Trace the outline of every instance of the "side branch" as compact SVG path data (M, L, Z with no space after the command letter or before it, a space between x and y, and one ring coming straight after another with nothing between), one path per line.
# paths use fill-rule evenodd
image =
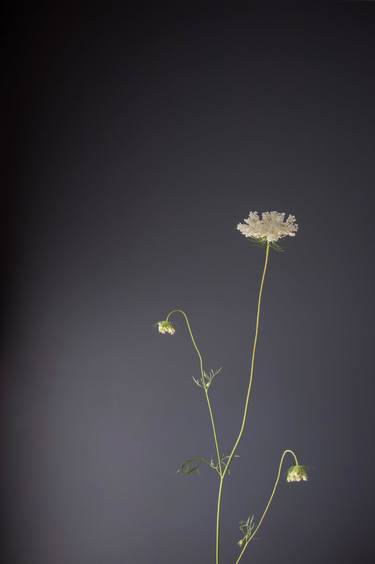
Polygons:
M280 479L282 466L284 459L287 454L291 454L294 458L296 466L299 465L297 457L295 453L291 450L287 448L282 454L280 461L277 475L272 492L257 526L253 531L250 536L245 543L236 561L236 564L239 563L248 545L257 533L262 524L263 521L268 511L274 496Z
M186 323L187 328L193 345L198 357L199 361L201 376L202 387L204 391L206 399L209 412L210 418L214 439L215 446L217 457L219 473L220 477L222 474L222 469L221 458L215 423L214 416L206 385L204 379L204 371L203 360L202 356L198 347L191 328L187 314L183 310L179 309L175 309L167 314L166 320L169 321L170 316L174 314L174 313L178 313L182 315Z

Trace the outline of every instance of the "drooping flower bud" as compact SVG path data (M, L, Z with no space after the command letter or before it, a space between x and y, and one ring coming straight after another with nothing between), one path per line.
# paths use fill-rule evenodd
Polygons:
M157 321L158 331L163 334L169 333L168 334L172 335L175 333L175 329L173 325L167 320L163 320L158 322Z
M286 477L287 482L291 482L308 481L309 477L305 466L301 465L294 465L289 468L287 474L287 479Z

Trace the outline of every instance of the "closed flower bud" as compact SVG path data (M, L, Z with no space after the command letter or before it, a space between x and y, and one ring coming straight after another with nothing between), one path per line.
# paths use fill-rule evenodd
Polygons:
M292 482L307 481L309 477L305 466L301 465L294 465L289 468L287 474L287 482Z
M175 333L175 329L171 323L167 320L163 320L158 322L157 321L158 331L163 334L169 333L168 334L172 335Z

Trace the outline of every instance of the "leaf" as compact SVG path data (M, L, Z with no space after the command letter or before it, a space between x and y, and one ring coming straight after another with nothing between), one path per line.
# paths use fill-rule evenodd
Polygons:
M223 468L223 469L227 466L227 462L230 457L230 455L226 455L221 458L221 464ZM236 454L232 457L234 458L238 458L241 456L237 454ZM227 472L228 476L229 476L231 472L230 468L228 468Z
M243 538L238 541L239 546L243 546L244 543L248 543L251 540L253 532L255 528L255 526L254 515L247 517L249 518L245 521L240 521L239 526L240 530L243 535Z
M185 460L180 467L176 472L184 475L189 475L193 473L198 473L199 475L199 467L200 467L202 463L207 463L207 461L202 457L195 457Z
M202 387L201 384L198 379L196 379L193 375L192 377L194 382L198 387Z
M282 246L275 242L272 242L270 245L270 247L274 250L278 252L284 252L284 248Z
M268 244L266 239L258 239L250 237L247 239L251 242L250 243L256 246L264 247ZM269 243L270 248L278 252L283 252L284 248L279 244L273 241Z

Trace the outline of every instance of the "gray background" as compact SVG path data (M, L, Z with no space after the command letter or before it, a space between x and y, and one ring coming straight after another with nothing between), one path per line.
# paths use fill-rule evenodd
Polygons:
M223 494L222 563L234 562L239 520L261 512L271 490L282 449L293 448L312 473L309 484L280 484L273 506L243 562L373 562L374 373L373 368L374 93L375 10L371 3L329 3L325 8L285 7L232 12L142 12L36 9L3 19L3 42L6 64L4 109L5 171L3 243L5 270L1 393L3 562L24 564L212 563L217 485L214 473L204 467L199 476L181 477L175 471L187 456L214 454L204 397L192 381L199 368L181 318L176 318L177 332L174 338L159 336L152 324L176 306L187 310L208 368L224 367L211 392L224 452L228 452L239 428L248 374L263 250L252 246L235 228L252 209L294 212L301 227L296 238L285 242L285 253L272 253L266 282L253 395L247 430Z

